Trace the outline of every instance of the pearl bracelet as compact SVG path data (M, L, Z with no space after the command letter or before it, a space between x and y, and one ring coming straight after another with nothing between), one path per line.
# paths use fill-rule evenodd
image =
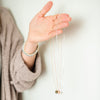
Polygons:
M30 54L26 53L24 49L25 43L25 41L22 47L22 50L25 55L28 56L34 56L39 50L39 44L38 46L36 50L34 50L36 51Z

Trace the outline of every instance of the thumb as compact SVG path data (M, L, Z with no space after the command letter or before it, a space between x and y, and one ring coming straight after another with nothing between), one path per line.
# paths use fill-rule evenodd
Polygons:
M45 5L42 9L37 15L43 17L51 8L53 4L53 3L54 2L50 1L45 4Z

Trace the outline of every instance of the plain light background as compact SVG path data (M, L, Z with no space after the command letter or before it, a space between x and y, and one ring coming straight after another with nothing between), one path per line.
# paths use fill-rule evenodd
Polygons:
M60 44L61 42L62 47L57 48L56 42L55 43L56 38L54 38L48 41L41 43L40 44L40 52L42 60L42 64L43 70L41 75L38 79L35 85L31 89L27 90L23 93L23 100L42 100L40 99L47 100L100 100L100 48L100 0L52 0L53 2L53 6L51 10L47 13L47 15L51 15L59 13L67 13L72 17L72 21L69 26L68 28L64 29L64 31L62 35L58 36L58 41L57 43ZM41 10L42 7L46 4L48 0L1 0L1 5L5 7L10 9L16 21L18 27L21 32L26 40L28 35L29 23L36 13ZM60 63L60 60L63 61L62 68L64 68L63 78L62 83L63 81L63 94L59 95L55 94L54 91L54 85L52 69L52 62L51 58L53 58L57 60L57 65L61 64ZM62 56L63 54L63 57L59 55L55 57L54 53L59 51L56 49L59 49L63 51ZM54 52L52 52L52 47L54 50Z

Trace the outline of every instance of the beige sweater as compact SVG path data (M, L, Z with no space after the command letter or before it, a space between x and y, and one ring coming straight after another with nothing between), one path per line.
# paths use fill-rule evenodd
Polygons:
M21 49L24 41L22 34L19 31L15 23L14 19L8 9L4 8L5 7L0 7L0 20L1 18L0 27L0 40L2 48L2 77L1 96L1 100L19 100L19 94L25 90L31 88L35 82L36 78L37 79L41 72L41 60L40 55L38 52L34 64L35 72L33 72L29 70L27 65L25 64L23 58L22 60L21 51L22 53Z

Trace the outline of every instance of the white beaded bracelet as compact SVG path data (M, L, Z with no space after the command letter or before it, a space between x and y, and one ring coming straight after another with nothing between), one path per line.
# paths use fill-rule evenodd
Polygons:
M22 50L25 55L28 56L34 56L39 50L39 44L38 46L36 50L34 50L36 51L31 54L26 53L24 50L25 42L24 43L22 47Z

